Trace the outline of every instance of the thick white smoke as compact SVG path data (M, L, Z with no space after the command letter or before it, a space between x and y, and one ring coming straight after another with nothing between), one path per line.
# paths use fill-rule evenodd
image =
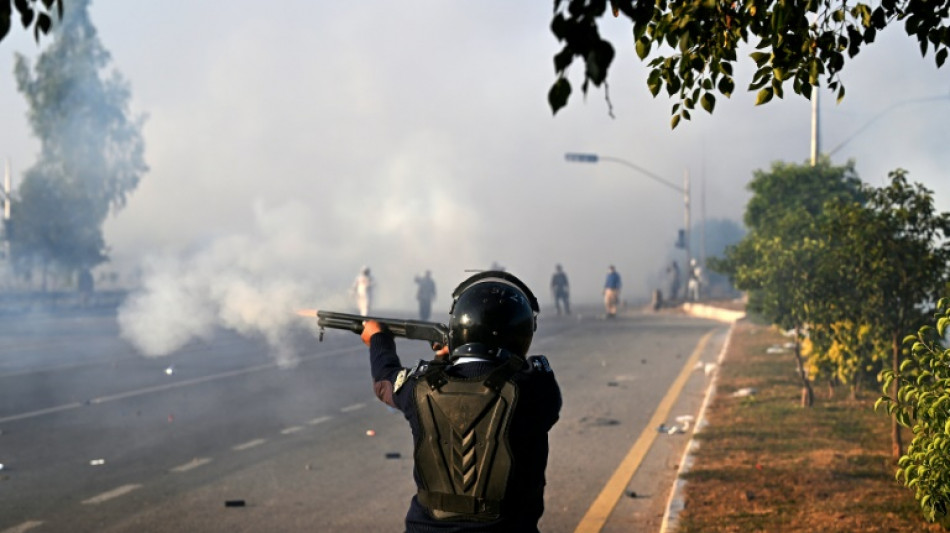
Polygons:
M314 307L320 293L318 272L312 268L322 255L308 235L313 225L312 214L298 203L271 210L258 206L255 210L255 229L247 234L220 237L194 253L176 257L151 257L144 265L141 289L131 295L119 310L118 319L122 336L148 357L170 354L192 340L210 338L217 328L226 328L246 335L264 337L278 361L289 364L295 357L289 335L306 319L294 314L297 309ZM341 295L334 298L321 297L324 303L339 302Z

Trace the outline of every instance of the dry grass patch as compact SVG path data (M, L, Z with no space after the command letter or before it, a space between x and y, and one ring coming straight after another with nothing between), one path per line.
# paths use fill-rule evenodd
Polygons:
M793 353L767 354L768 348L788 341L773 329L741 321L735 328L729 351L721 368L717 393L707 411L708 426L695 436L700 444L684 490L685 509L679 517L679 532L917 532L944 531L938 526L924 522L911 492L894 481L894 467L890 455L889 418L872 410L877 391L866 391L854 401L846 389L829 398L826 390L816 386L816 400L813 408L800 408L801 390ZM736 398L733 393L743 388L755 388L755 395Z

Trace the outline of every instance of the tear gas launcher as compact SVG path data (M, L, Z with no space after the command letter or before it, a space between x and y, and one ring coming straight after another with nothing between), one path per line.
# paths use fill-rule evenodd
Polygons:
M376 317L365 316L321 310L313 311L309 310L298 313L305 316L316 316L320 328L319 339L322 341L325 328L348 330L358 334L362 334L364 322L373 320L389 331L395 336L415 340L421 340L428 341L433 350L437 350L444 346L448 345L448 327L444 324L419 320Z

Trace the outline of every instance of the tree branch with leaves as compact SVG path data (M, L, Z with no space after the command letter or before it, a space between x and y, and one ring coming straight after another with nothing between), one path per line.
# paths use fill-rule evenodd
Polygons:
M915 38L924 57L932 50L937 68L945 64L950 44L950 0L883 0L874 4L832 0L555 0L551 31L563 46L553 59L557 78L547 96L554 114L566 105L573 90L566 74L576 58L584 64L582 88L585 96L591 85L604 87L615 55L614 46L600 35L600 27L608 17L623 18L632 25L632 44L640 60L648 62L647 86L655 98L663 90L676 101L671 110L673 129L684 119L689 120L697 106L709 113L713 113L718 95L730 98L736 87L734 68L739 61L738 51L745 44L755 47L748 57L757 68L747 90L757 92L757 106L783 96L788 83L795 93L810 99L813 88L822 84L836 92L839 101L846 95L841 75L847 62L875 40L879 31L901 21L908 36Z

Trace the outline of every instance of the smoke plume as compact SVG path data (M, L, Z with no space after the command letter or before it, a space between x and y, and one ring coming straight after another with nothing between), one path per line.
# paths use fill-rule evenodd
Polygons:
M291 363L296 359L290 333L300 329L303 319L295 314L296 309L314 307L320 293L318 274L306 266L317 264L321 254L308 238L307 228L313 227L310 213L300 205L289 205L270 211L258 205L255 210L255 228L251 233L219 237L197 251L179 256L155 256L148 259L143 268L141 289L131 295L119 310L118 319L122 336L146 356L160 356L170 354L196 339L209 340L220 327L248 336L263 338L271 349L272 355L283 363ZM324 296L321 301L333 300Z

